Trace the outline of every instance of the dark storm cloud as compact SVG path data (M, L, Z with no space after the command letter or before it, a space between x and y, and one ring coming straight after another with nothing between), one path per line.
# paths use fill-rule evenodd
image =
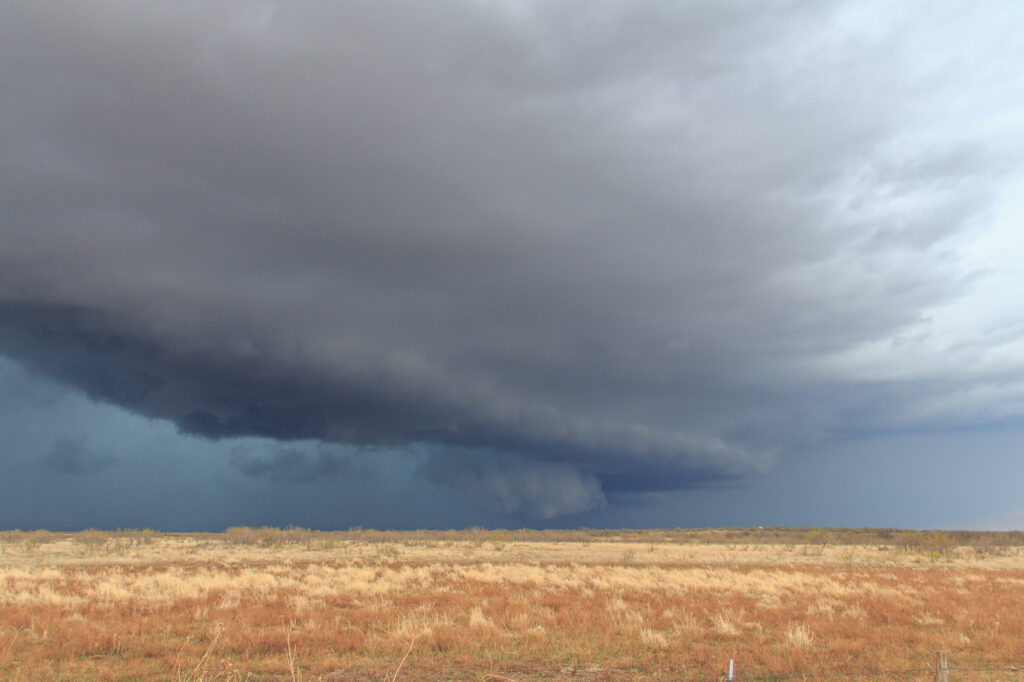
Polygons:
M101 453L90 450L83 441L71 439L63 439L56 442L53 447L41 460L45 468L64 474L79 476L94 475L110 469L120 464L120 459L117 455L110 453Z
M862 404L863 388L819 401L826 360L922 321L928 310L960 295L968 280L945 245L986 208L991 169L1006 164L983 138L948 124L936 111L956 97L943 90L941 66L923 76L914 64L930 46L898 21L866 28L846 20L844 5L643 2L530 4L437 3L134 3L100 0L63 6L15 0L0 8L0 134L5 152L0 159L0 352L102 399L208 437L251 435L375 445L422 443L479 451L492 460L439 459L428 472L438 480L509 493L501 506L536 505L541 516L595 506L607 491L680 487L762 471L780 446L826 433ZM552 513L536 480L575 480L578 502ZM246 472L289 478L286 456L239 465ZM316 473L319 459L297 469Z
M0 356L0 413L10 416L15 415L24 410L53 408L62 399L63 388L42 379Z
M251 477L268 477L276 481L309 482L323 478L337 477L351 471L348 462L336 455L325 452L319 452L314 455L292 448L279 449L268 455L256 454L237 449L232 452L230 460L232 466L245 475Z
M605 506L607 502L597 477L576 467L559 462L551 462L526 459L514 454L483 451L448 450L434 454L420 467L420 471L427 479L464 494L503 514L521 514L531 519L549 519L563 515L584 512Z

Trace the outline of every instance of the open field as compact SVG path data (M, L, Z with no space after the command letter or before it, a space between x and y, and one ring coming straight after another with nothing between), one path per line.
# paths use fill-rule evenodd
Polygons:
M1024 540L1020 534L785 529L697 531L562 531L340 532L239 528L220 534L161 534L148 531L0 534L0 677L15 679L394 679L623 679L719 679L735 658L738 677L834 672L917 669L934 667L935 651L947 651L952 666L999 668L1024 661ZM953 679L1024 679L1021 672L953 672ZM923 672L898 679L934 679L934 673Z

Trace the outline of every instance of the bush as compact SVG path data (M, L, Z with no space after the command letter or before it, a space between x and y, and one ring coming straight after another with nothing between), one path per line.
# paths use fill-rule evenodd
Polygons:
M98 551L106 546L108 542L112 540L112 536L110 533L90 528L74 534L73 539L78 543L88 548L93 551Z

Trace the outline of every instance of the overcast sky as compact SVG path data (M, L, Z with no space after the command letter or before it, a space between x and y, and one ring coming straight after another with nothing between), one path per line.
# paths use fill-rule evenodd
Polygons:
M1024 6L1014 2L754 2L457 0L328 2L99 0L69 3L6 0L0 11L0 527L217 529L234 523L320 527L817 525L1024 528Z

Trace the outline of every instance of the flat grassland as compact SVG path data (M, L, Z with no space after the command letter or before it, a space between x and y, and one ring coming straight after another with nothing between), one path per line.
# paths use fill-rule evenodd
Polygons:
M734 658L738 678L845 672L912 670L885 679L934 679L936 651L947 651L951 666L984 670L954 672L952 679L1024 679L1011 665L1024 661L1024 535L1017 533L951 533L871 530L737 529L690 531L348 531L328 534L300 529L234 528L219 534L166 534L150 531L0 532L0 677L11 679L175 679L179 680L454 679L721 679Z

